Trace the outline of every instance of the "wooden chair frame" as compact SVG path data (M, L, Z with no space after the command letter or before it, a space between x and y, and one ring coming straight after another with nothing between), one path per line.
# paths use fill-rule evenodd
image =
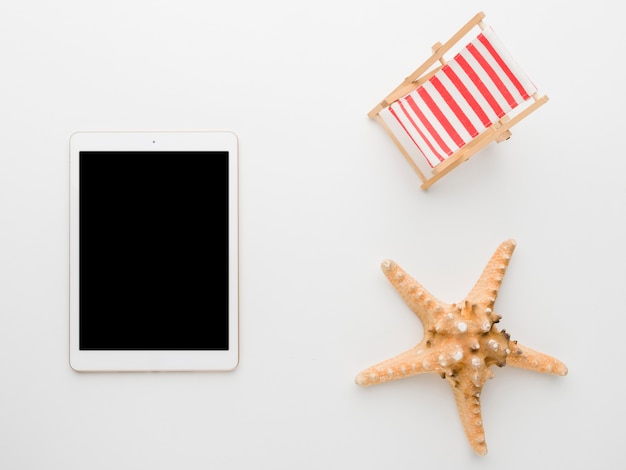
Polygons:
M422 181L421 187L425 190L493 141L499 143L511 137L510 129L549 100L547 96L539 96L536 92L532 96L532 103L521 110L509 113L493 124L445 160L433 168L431 176L425 175L379 114L382 110L416 89L426 82L446 64L445 55L477 26L482 31L485 27L483 20L486 15L480 11L446 42L442 45L439 41L432 46L432 55L412 73L383 100L368 113L368 117L377 119L398 147L410 165L416 172Z

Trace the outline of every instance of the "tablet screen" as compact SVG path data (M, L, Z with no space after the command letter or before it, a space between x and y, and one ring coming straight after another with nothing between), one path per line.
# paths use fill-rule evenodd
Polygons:
M229 346L229 275L228 152L184 151L80 151L79 156L79 349L84 350L227 350Z

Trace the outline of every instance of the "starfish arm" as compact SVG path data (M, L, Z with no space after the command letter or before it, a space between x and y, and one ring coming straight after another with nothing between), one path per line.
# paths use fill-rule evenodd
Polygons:
M567 375L568 370L565 364L557 359L529 348L518 343L511 342L511 351L506 360L506 364L513 367L530 370L542 373L548 373L563 376Z
M482 373L478 383L474 377L469 377L470 371L463 373L461 377L457 377L455 383L449 380L453 390L458 411L466 436L471 447L479 455L486 455L487 449L485 438L485 433L482 420L482 413L481 409L480 396L485 378Z
M426 351L426 347L421 343L416 346L390 359L386 360L364 370L357 375L355 381L358 385L365 386L373 385L428 372L439 372L439 367L434 356L430 351Z
M437 299L431 294L417 281L413 278L396 263L391 260L384 260L381 265L382 270L390 282L421 321L425 331L430 330L434 322L433 313L449 307Z
M467 300L472 304L476 304L486 308L493 308L500 287L510 260L516 245L515 241L511 239L502 243L495 252L484 269L480 277L468 295Z

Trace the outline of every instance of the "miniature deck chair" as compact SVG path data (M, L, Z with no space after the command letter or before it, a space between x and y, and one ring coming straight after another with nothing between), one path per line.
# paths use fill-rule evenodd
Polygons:
M483 23L484 13L480 12L475 16L444 44L436 43L433 47L433 54L378 105L367 114L371 118L377 118L421 179L424 190L493 141L501 142L511 137L510 128L548 101L547 96L539 97L535 86L515 62L491 29ZM476 29L480 29L477 36L448 61L443 58L445 54Z

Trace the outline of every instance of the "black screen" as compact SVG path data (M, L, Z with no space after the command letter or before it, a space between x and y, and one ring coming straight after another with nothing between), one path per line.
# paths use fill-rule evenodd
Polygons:
M80 184L79 209L80 213L79 236L80 263L79 288L80 350L228 350L228 220L228 152L80 152L79 172Z

